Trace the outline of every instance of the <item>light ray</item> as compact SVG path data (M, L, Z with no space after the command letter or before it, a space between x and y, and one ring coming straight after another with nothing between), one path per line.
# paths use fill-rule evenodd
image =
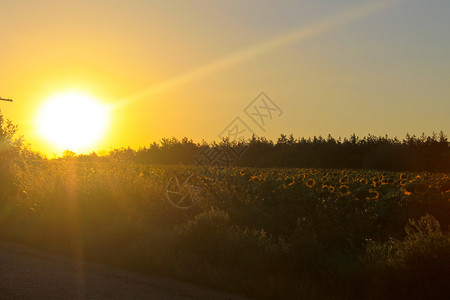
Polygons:
M385 0L383 1L373 1L355 6L348 9L332 15L306 26L298 28L283 34L273 37L244 49L236 52L210 63L150 87L145 90L132 95L117 102L115 106L118 107L131 104L135 101L142 100L168 89L204 76L216 72L226 69L238 64L299 42L320 34L379 12L399 4L408 0Z

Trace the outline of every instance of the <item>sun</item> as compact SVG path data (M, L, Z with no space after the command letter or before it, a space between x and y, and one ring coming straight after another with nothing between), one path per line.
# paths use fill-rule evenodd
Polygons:
M90 95L82 92L75 91L71 91L53 95L44 102L37 116L37 128L41 137L60 150L65 150L82 151L92 146L100 141L105 134L109 121L109 108L104 104Z

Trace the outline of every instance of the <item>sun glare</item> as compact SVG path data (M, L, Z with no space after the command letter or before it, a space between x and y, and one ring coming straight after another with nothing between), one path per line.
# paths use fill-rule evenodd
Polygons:
M82 151L98 142L104 135L109 122L109 110L107 106L91 96L81 92L64 92L66 93L57 94L49 98L44 103L38 114L37 123L39 133L43 138L54 146L58 148L58 151L67 149L75 151Z

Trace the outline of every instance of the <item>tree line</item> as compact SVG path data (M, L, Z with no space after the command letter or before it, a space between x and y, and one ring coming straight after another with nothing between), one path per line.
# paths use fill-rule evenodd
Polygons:
M252 167L309 168L335 168L372 169L392 171L417 171L450 172L450 144L446 134L442 131L438 134L416 136L407 134L405 138L401 140L395 137L367 135L361 138L353 134L348 138L335 138L330 135L325 139L321 136L310 138L295 138L292 134L288 136L283 134L275 141L261 137L253 137L247 140L232 141L225 139L219 142L208 143L204 141L199 143L187 138L180 139L174 138L164 138L160 141L138 149L126 148L114 149L100 155L95 152L79 155L69 150L65 151L62 159L75 159L81 161L105 161L126 160L144 164L174 164L214 166L225 167L229 166ZM0 174L0 179L11 171L11 161L19 162L25 159L37 160L46 158L25 145L21 136L16 137L17 127L11 121L5 120L0 111Z
M197 143L187 138L179 139L175 138L163 139L159 142L138 149L124 148L111 150L103 159L125 159L144 164L173 164L222 166L300 168L335 168L372 169L392 171L417 171L450 172L450 145L447 137L442 131L438 134L416 136L407 134L403 140L386 136L378 136L370 135L360 138L354 134L347 138L334 138L330 135L326 138L321 137L305 138L295 138L292 134L288 136L283 134L275 141L261 137L254 137L248 140L232 141L225 139L219 142L209 143L205 142ZM98 159L97 153L78 156L80 160Z

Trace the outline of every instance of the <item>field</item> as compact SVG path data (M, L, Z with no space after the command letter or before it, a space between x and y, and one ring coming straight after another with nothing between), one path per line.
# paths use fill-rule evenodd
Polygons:
M62 160L24 160L1 169L0 234L2 238L72 255L152 274L162 274L259 298L380 298L443 298L449 291L447 283L450 273L450 180L447 173L406 173L365 170L288 169L231 168L205 170L197 167L173 166L151 166L124 161L80 162L73 157ZM188 185L179 190L180 194L166 192L189 178ZM181 210L170 203L169 199L181 206L194 206ZM186 192L190 195L183 199L175 199Z

